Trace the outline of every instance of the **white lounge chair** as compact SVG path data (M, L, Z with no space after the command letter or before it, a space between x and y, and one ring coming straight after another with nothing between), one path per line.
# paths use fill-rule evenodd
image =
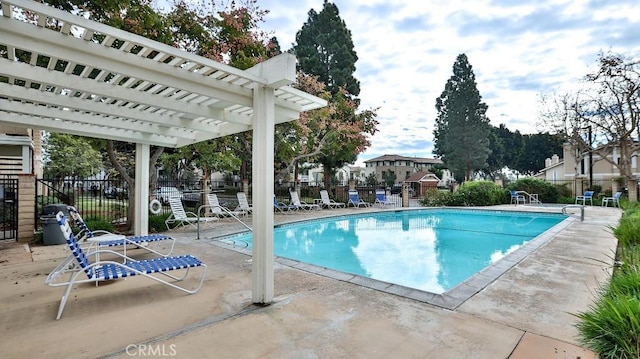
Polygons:
M171 229L171 225L176 224L174 228L187 224L193 226L195 229L196 224L204 222L205 223L214 221L219 219L216 217L202 217L192 212L185 211L180 198L178 197L170 197L169 202L172 213L165 221L165 225L167 226L167 229Z
M376 198L374 204L380 205L382 207L389 205L394 206L396 205L396 202L387 199L386 195L386 191L383 189L380 189L376 190Z
M56 319L60 319L71 290L76 284L87 283L96 283L134 276L138 275L158 282L190 294L196 293L202 286L206 272L207 265L192 255L165 257L143 260L137 260L128 257L119 252L108 250L97 250L97 254L108 254L124 261L105 260L89 261L90 255L86 254L79 245L71 229L67 220L62 212L58 212L56 219L70 250L72 254L68 259L60 263L48 276L45 281L47 285L55 287L64 285L66 288L62 296ZM174 283L180 281L186 278L191 268L202 267L202 272L196 287L191 289ZM186 270L181 278L168 273L175 270Z
M209 214L218 218L225 218L245 216L248 213L245 211L240 209L236 210L232 210L226 207L221 205L217 196L215 193L210 193L206 196L208 204L200 207L208 210Z
M237 211L240 210L244 211L248 214L252 214L252 205L249 203L245 193L243 192L237 192L238 206L235 210Z
M319 210L320 206L316 204L310 204L303 202L301 202L299 197L296 191L290 191L291 203L299 209L302 209L306 211L315 210Z
M322 204L323 207L332 208L345 208L346 204L341 202L337 202L330 198L328 193L327 190L321 190L320 193Z
M353 205L355 207L370 207L371 203L364 201L360 199L357 190L349 190L349 204Z
M132 245L150 252L163 256L167 256L171 254L175 245L175 239L170 236L163 234L151 234L143 236L126 236L109 232L104 230L91 230L87 225L75 207L68 206L68 211L71 218L80 230L77 234L78 242L89 242L88 251L93 252L105 247L121 247L126 257L127 246ZM152 248L150 245L155 242L157 244L161 241L170 241L170 246L167 251L162 251Z

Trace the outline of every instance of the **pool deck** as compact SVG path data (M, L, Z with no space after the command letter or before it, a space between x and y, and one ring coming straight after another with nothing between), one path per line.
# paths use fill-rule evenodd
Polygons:
M621 214L619 209L587 206L584 223L575 218L564 229L520 259L508 270L469 298L450 309L416 300L399 293L393 294L293 267L286 261L277 260L275 264L275 300L270 306L251 305L251 261L248 255L222 247L214 237L239 231L242 227L236 223L221 221L204 228L199 241L192 229L170 231L179 241L173 253L192 253L209 265L203 288L196 295L189 295L141 278L114 281L97 287L88 284L75 286L60 321L54 320L63 289L44 285L44 278L66 254L63 246L30 246L0 240L0 352L4 358L76 358L150 356L165 356L183 358L493 358L598 358L595 354L577 346L574 314L588 309L600 282L607 282L617 242L609 229L617 224ZM363 212L369 209L351 209L275 215L276 223L331 215ZM508 205L491 208L559 212L559 208L540 208Z

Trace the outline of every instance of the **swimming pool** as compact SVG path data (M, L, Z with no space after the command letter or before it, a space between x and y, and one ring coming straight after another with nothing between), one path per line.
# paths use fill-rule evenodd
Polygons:
M410 210L387 211L326 218L281 225L274 229L274 255L310 264L419 290L439 294L450 290L485 268L493 264L567 218L564 214L551 213L452 209L416 209ZM246 233L227 237L226 241L252 248L252 233Z

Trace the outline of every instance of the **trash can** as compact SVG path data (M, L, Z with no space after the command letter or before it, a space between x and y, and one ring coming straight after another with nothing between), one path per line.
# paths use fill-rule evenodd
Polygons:
M44 206L42 215L40 219L41 219L43 230L43 245L49 245L62 244L66 243L66 240L60 229L55 215L61 210L68 218L68 210L66 204L50 204L45 206Z

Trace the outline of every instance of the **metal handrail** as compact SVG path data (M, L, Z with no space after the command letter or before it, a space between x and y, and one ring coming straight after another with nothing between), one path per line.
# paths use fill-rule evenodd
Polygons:
M529 194L528 192L524 191L516 191L517 194L525 195L528 197L530 205L531 203L542 204L542 203L538 198L538 194Z
M562 213L567 215L568 214L566 210L568 208L580 208L581 212L581 216L580 217L581 221L584 221L584 205L574 204L570 204L562 207Z
M197 238L195 239L200 239L200 221L199 221L201 210L204 208L219 208L224 212L230 217L233 218L245 227L250 231L252 231L252 228L245 223L244 222L225 207L216 205L201 205L198 209L197 214L198 218L197 225Z

